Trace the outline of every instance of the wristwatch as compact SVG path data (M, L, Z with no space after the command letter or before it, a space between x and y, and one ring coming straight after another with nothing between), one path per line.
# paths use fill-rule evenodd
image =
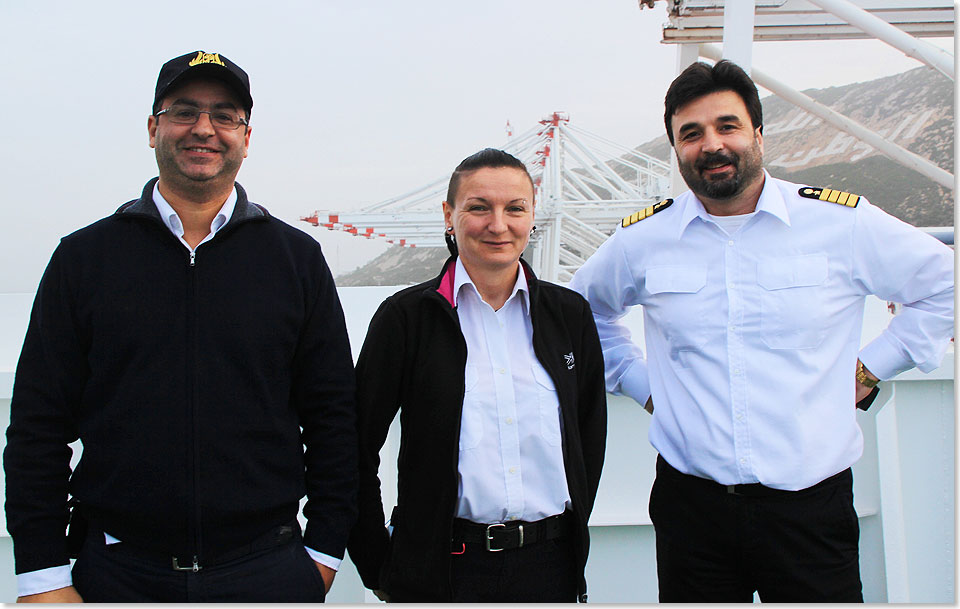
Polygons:
M858 360L855 377L857 381L868 388L874 388L878 383L880 379L872 379L867 376L863 363Z

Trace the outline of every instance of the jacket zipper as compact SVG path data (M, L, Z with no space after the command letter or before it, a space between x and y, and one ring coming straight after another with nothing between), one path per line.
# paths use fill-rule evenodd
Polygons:
M461 375L461 395L458 408L457 421L457 433L454 439L455 445L453 453L452 472L454 480L453 488L456 488L456 479L458 471L459 449L458 450L460 430L462 422L462 417L463 401L465 394L465 382ZM466 352L466 345L459 322L459 317L456 309L450 306L446 299L435 292L432 294L438 301L438 305L446 309L461 338L463 348ZM447 571L447 577L448 591L452 596L453 584L452 566L449 552L449 548L445 548L444 555L448 566ZM453 524L454 519L451 514L450 525L447 536L448 539L452 540ZM464 352L464 361L466 361L466 355Z
M198 415L199 403L199 382L196 369L198 359L199 327L199 284L196 272L196 250L189 251L189 266L188 270L191 301L188 306L188 364L187 371L190 390L189 407L189 417L191 440L189 444L191 451L189 458L193 489L192 495L194 517L192 538L194 543L193 561L195 569L199 571L198 556L202 554L201 505L199 490L199 419Z
M554 369L553 361L549 359L549 365L544 362L548 362L545 351L548 347L539 340L542 336L542 331L538 331L538 323L539 319L535 314L538 295L535 286L530 286L532 341L535 356L551 378L555 386L558 386L559 376ZM562 429L566 429L570 434L571 425L565 421L568 408L563 407L566 400L566 393L558 390L557 397L560 408L560 414ZM586 583L583 575L577 585L577 603L587 603ZM567 480L568 489L574 488L570 481L567 466L567 453L570 444L566 441L562 441L562 453L565 476ZM571 490L571 496L574 516L579 519L579 508ZM578 537L577 546L580 547L579 536L579 526L577 533ZM575 427L579 431L579 424Z

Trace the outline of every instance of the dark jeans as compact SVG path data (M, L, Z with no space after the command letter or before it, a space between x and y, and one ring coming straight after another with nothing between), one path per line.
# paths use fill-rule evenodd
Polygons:
M226 563L204 568L197 573L173 570L171 558L145 558L142 553L131 551L123 542L106 546L102 533L90 531L72 571L74 586L86 602L321 602L325 599L324 583L316 566L303 547L302 538L296 534L291 542L253 553Z
M776 491L761 496L730 494L725 487L708 480L682 474L658 457L656 478L650 498L650 516L655 526L660 602L751 602L755 590L763 602L862 602L862 588L859 571L859 525L853 505L852 475L849 469L817 486L796 492Z

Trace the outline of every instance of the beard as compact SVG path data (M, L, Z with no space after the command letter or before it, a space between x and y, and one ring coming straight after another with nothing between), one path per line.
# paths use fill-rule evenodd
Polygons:
M704 154L691 163L685 163L678 157L678 168L688 187L698 196L716 200L725 200L733 198L742 193L748 185L753 183L762 176L762 154L758 143L755 138L752 146L745 150L742 156L732 151L724 151ZM733 167L733 174L710 177L703 177L703 171L710 167L715 167L727 163Z

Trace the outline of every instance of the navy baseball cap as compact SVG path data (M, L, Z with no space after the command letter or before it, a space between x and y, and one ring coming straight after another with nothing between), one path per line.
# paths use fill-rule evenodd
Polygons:
M153 106L154 114L160 110L159 106L167 92L173 87L187 79L198 77L214 78L222 81L237 94L249 118L253 103L250 88L248 75L238 66L221 54L199 50L170 60L162 66L157 81Z

